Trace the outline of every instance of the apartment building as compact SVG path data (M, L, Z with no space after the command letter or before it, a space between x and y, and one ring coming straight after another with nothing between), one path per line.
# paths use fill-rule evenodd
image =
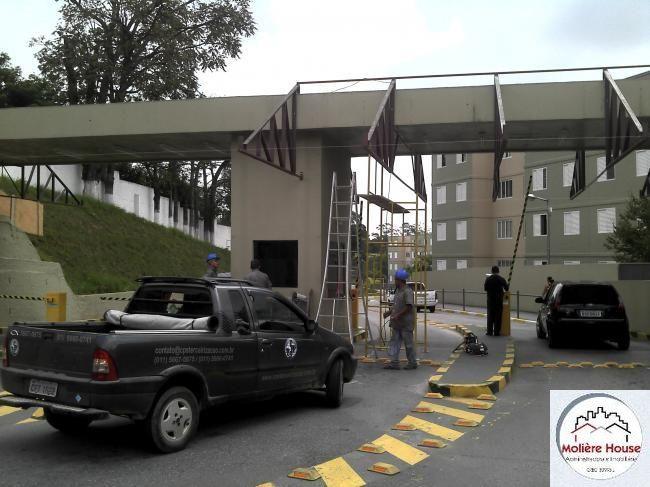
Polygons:
M425 255L424 246L425 235L420 235L418 238L419 243L417 247L414 244L415 240L415 236L412 235L394 236L388 238L391 245L388 246L388 265L389 283L393 283L395 271L401 268L406 268L412 265L415 261L416 255Z
M613 253L604 246L607 236L613 232L616 222L630 197L638 194L650 169L650 151L637 151L630 154L609 172L602 175L581 194L571 201L569 197L573 173L575 153L527 153L525 167L525 182L532 175L532 195L549 200L550 211L547 222L546 202L534 199L529 200L526 218L526 264L540 265L547 262L547 244L550 239L550 258L552 264L614 263ZM585 165L587 185L605 169L605 154L588 152Z
M501 166L501 178L499 196L496 202L492 202L492 167L492 154L446 154L434 156L432 167L433 196L432 243L434 269L442 270L494 265L509 266L512 258L513 243L516 236L523 200L524 154L507 154ZM520 250L524 251L525 243L521 243Z
M493 156L489 154L448 154L435 156L432 171L433 188L432 249L435 269L440 270L497 265L507 268L511 263L528 181L532 175L531 193L540 199L529 199L517 256L520 262L531 265L542 265L548 262L547 247L550 243L550 264L614 263L613 253L604 247L605 239L613 230L617 219L631 195L638 193L650 168L650 151L636 151L615 166L614 171L603 175L573 201L569 198L575 153L546 152L522 154L507 154L502 163L499 197L492 203L492 184ZM589 153L586 159L587 183L595 178L606 167L603 153Z

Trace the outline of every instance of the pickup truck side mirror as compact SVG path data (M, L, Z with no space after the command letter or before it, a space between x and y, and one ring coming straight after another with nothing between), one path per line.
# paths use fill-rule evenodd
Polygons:
M309 318L305 324L305 328L308 333L312 333L315 332L318 327L318 323L314 320Z
M535 303L543 304L544 302L544 298L542 297L536 297L535 299Z

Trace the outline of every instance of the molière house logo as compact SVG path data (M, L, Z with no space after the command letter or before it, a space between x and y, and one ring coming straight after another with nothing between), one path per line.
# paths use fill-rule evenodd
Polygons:
M628 405L613 395L602 393L586 394L571 402L563 411L559 418L556 429L556 443L561 456L572 469L583 476L592 479L611 479L624 473L634 465L642 451L643 445L642 429L635 413Z

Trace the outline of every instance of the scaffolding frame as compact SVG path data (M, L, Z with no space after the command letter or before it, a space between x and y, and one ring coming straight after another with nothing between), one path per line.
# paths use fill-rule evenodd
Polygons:
M411 187L394 173L388 170L369 154L367 170L367 194L358 196L367 200L365 222L370 223L371 204L379 209L379 239L371 244L381 247L372 269L370 265L370 228L367 235L365 252L363 298L367 310L377 310L379 321L379 333L377 338L381 343L374 343L374 349L384 350L388 349L387 325L383 317L384 312L390 307L388 301L388 285L391 272L388 263L388 253L390 249L413 249L414 272L410 275L412 282L424 284L424 291L415 284L414 295L414 305L416 309L414 316L414 340L416 347L423 344L422 353L428 353L428 334L426 297L427 289L427 265L426 260L429 255L428 210L426 201ZM386 197L384 179L387 171L413 192L414 200L406 201L392 201ZM371 269L373 276L381 274L378 304L371 304ZM413 212L415 216L415 230L413 235L405 236L404 231L406 220L406 215ZM421 297L424 312L422 341L418 339L418 326L419 322L417 310L419 297ZM395 215L401 215L401 223L399 235L395 235ZM364 352L367 356L370 345L368 341L371 335L367 329L365 335ZM385 208L372 201L377 196L386 200ZM384 224L390 222L390 233L384 236ZM422 234L420 216L423 211L424 231ZM381 268L385 258L386 264L386 273ZM374 160L374 176L371 180L373 162ZM388 184L390 191L390 180Z

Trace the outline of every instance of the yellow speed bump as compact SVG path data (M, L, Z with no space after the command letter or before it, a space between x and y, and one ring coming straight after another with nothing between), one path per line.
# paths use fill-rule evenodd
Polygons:
M434 409L425 402L420 402L416 407L412 409L412 412L425 413L430 413L434 412Z
M383 453L386 451L384 447L376 445L372 443L366 443L361 446L356 450L368 453L379 454Z
M396 423L398 424L393 425L391 429L393 430L404 431L413 431L417 429L414 425L407 423Z
M470 427L477 427L479 423L476 421L465 419L459 419L453 423L455 426Z
M644 367L647 365L644 363L638 362L634 362L633 365L635 365L637 367Z
M584 367L590 367L594 366L593 362L584 361L579 363Z
M442 374L438 374L440 375L434 375L429 378L429 382L434 382L434 383L442 379Z
M495 395L489 394L482 394L477 397L478 400L482 400L495 401L497 400L497 397Z
M389 435L383 435L372 442L373 443L384 447L388 453L396 457L402 461L410 465L414 465L425 459L430 455L402 441Z
M435 371L438 373L444 373L448 372L449 367L440 367Z
M426 393L424 397L431 399L442 399L444 396L440 393L436 393L428 392L430 393ZM438 380L437 378L436 380Z
M447 445L443 441L435 439L425 439L418 443L419 447L420 446L431 448L443 448Z
M376 359L368 357L364 357L359 361L362 363L376 363L377 361Z
M422 401L418 405L418 407L429 408L430 412L434 412L458 418L470 420L478 423L483 420L484 416L480 414L474 413L464 410L450 407L438 404L429 403Z
M434 362L430 359L421 359L418 361L420 365L432 365L433 363Z
M43 408L37 408L32 415L31 418L37 420L44 419L44 412Z
M550 363L543 365L543 368L558 368L558 365L554 363Z
M531 365L534 366L543 366L544 364L544 362L542 361L535 361L531 362Z
M476 409L487 410L491 408L492 404L484 402L476 401L477 402L470 403L468 406L469 409Z
M568 367L570 364L568 362L564 361L560 361L556 362L556 365L562 367Z
M530 363L523 363L525 364L520 364L519 367L522 368L532 368L535 366Z
M599 369L602 368L608 368L608 365L606 364L597 364L593 366L594 369L599 368Z
M569 364L568 368L583 368L583 366L582 365L578 363L573 363L575 364Z
M604 365L610 367L617 367L619 365L618 362L610 361L609 362L605 362Z
M308 468L296 468L289 473L287 477L294 478L304 480L313 481L321 478L321 474L313 466Z
M367 469L370 471L386 475L395 475L401 471L394 465L382 462L377 462Z
M267 483L259 484L255 487L275 487L275 484L272 482L265 482Z
M635 367L635 365L631 363L627 364L627 363L625 364L619 364L618 367L620 369L634 369Z

